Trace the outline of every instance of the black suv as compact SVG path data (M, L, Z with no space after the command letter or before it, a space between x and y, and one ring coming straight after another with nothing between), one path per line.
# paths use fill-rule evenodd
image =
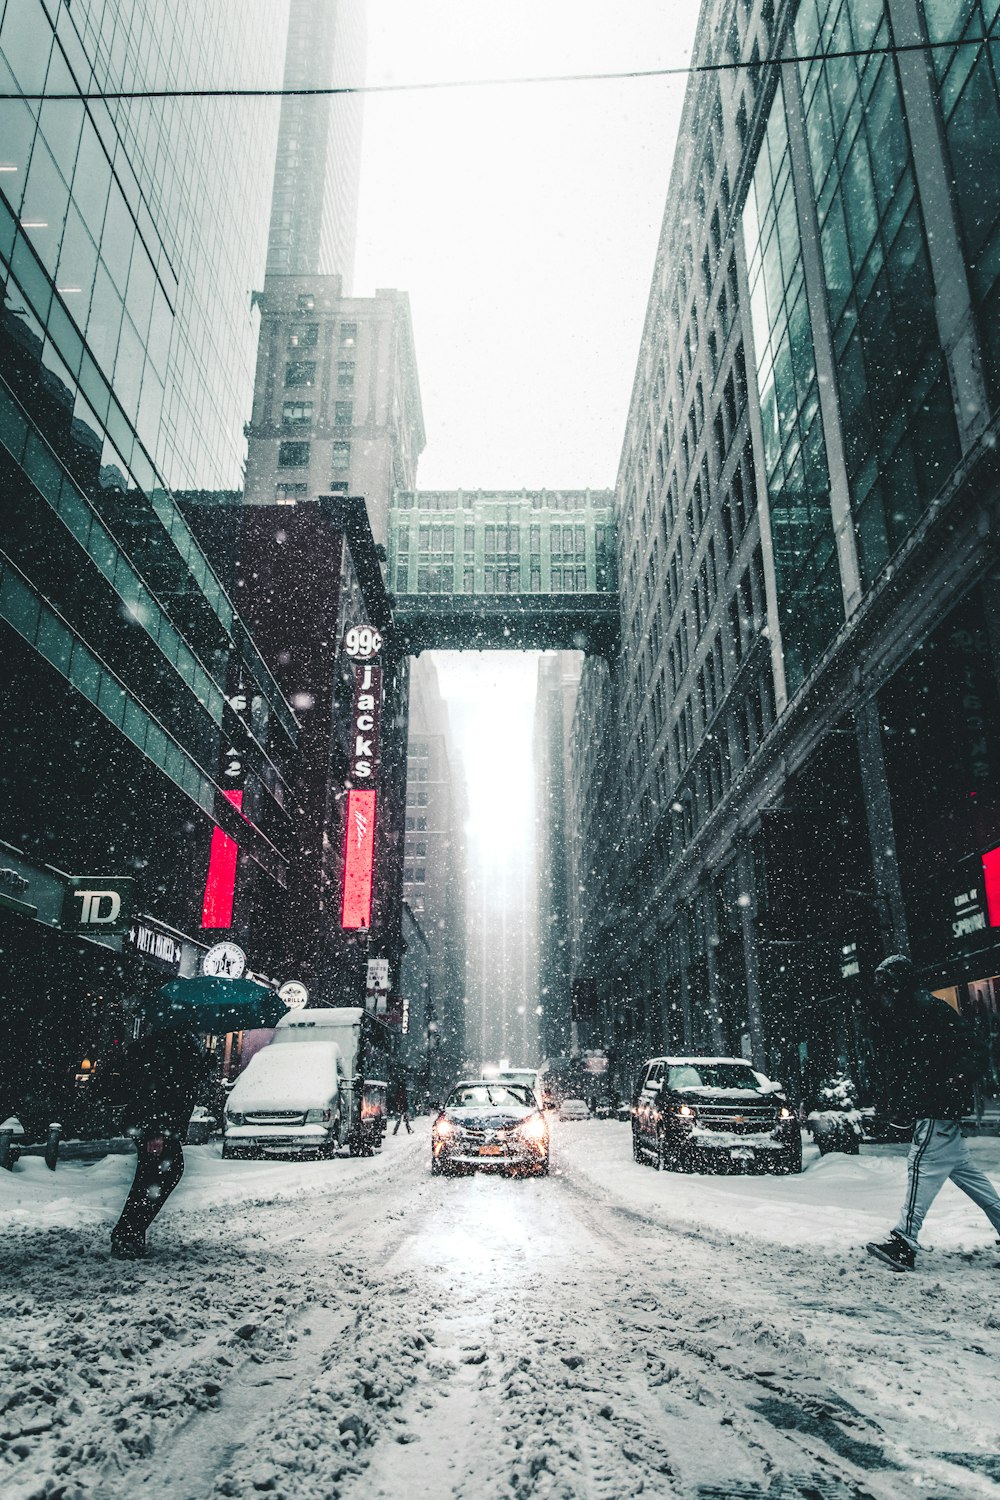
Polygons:
M651 1161L659 1170L762 1170L781 1173L799 1173L802 1167L802 1142L798 1118L779 1085L769 1081L742 1058L678 1057L652 1058L643 1065L632 1100L633 1155L637 1162Z

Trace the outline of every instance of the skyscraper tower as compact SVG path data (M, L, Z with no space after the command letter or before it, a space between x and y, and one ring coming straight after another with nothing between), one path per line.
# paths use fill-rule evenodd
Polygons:
M291 94L282 100L267 259L267 275L341 275L344 294L350 294L354 265L361 155L362 97L356 94L306 96ZM285 89L344 87L363 83L366 39L365 0L291 0L283 84Z

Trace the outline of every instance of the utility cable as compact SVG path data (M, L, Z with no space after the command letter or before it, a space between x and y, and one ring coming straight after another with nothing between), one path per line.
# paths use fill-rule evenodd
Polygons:
M833 62L887 56L898 56L988 44L994 37L986 35L942 41L890 42L876 47L842 49L786 56L692 64L660 68L587 73L579 73L357 85L259 88L244 87L222 88L155 89L85 92L32 93L0 92L0 101L19 100L26 102L98 102L181 99L335 98L345 96L390 94L586 82L621 81L743 71L755 71L778 66Z

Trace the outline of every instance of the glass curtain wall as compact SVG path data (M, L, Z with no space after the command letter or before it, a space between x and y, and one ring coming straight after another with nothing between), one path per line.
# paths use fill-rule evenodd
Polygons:
M774 550L776 591L788 691L794 694L844 619L830 503L830 484L819 402L814 350L804 281L800 236L791 173L783 91L778 87L743 215L763 433L765 468Z
M978 314L979 334L989 394L994 407L1000 395L1000 147L1000 0L924 0L923 6L929 37L934 42L980 39L979 44L936 49L931 54L939 86L941 110L960 226L964 240L973 304Z
M892 43L889 21L882 6L867 0L803 0L795 25L796 52L810 56L822 51L856 51L862 55L798 65L829 309L852 510L863 586L869 585L918 520L961 455L953 403L935 317L935 294L895 60L870 51Z

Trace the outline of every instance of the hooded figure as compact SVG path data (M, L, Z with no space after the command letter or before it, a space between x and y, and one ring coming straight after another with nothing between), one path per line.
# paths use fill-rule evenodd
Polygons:
M899 1271L914 1270L920 1228L937 1193L949 1178L982 1208L1000 1235L1000 1196L988 1178L973 1164L961 1130L961 1118L972 1109L974 1086L982 1066L972 1027L948 1004L919 986L915 967L905 955L892 954L875 971L874 1012L877 1046L890 1113L896 1123L913 1122L914 1136L909 1155L907 1193L897 1223L886 1242L867 1244L867 1251Z
M146 1255L145 1233L180 1180L184 1169L182 1146L199 1093L207 1081L210 1069L198 1040L186 1031L155 1031L133 1044L127 1051L118 1090L127 1124L138 1129L136 1174L122 1213L111 1235L111 1254L118 1259L138 1259Z

